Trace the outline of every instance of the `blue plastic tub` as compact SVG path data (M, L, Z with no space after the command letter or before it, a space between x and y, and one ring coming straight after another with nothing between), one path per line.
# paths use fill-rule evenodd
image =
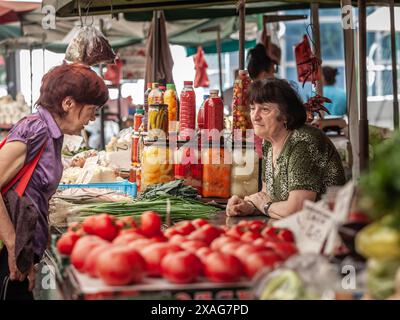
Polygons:
M110 189L130 196L134 198L137 196L137 187L136 183L132 183L126 180L120 182L104 183L100 183L78 184L61 184L57 187L62 190L72 188L95 188Z

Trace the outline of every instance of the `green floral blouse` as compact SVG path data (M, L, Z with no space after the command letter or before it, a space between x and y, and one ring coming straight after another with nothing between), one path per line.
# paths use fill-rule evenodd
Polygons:
M317 201L325 193L328 186L344 185L345 181L345 175L343 166L339 155L334 145L322 131L309 125L305 125L300 128L293 131L288 138L277 160L275 169L273 166L272 153L272 147L270 143L265 140L263 144L263 177L266 184L267 193L273 202L288 200L290 190L307 190L317 192Z

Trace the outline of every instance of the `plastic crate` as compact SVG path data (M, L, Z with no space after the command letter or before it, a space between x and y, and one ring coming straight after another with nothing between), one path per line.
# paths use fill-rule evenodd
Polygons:
M137 196L137 187L136 183L133 183L126 180L120 182L102 183L77 184L61 184L57 187L62 190L72 188L93 188L110 189L130 196L134 198Z

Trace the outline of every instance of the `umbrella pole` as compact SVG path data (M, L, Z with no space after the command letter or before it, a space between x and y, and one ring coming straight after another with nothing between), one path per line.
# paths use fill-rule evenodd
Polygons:
M320 33L319 12L319 4L317 3L311 3L312 34L314 43L315 43L315 51L314 53L316 57L320 59L322 58L321 49ZM317 94L323 96L323 88L321 80L317 80L316 83L316 90Z
M397 72L397 59L396 55L397 51L396 48L396 38L395 27L394 4L394 0L389 0L390 10L390 18L391 46L392 68L392 72L393 94L393 114L394 128L395 130L399 128L399 107L398 95Z
M159 11L155 10L154 9L153 14L154 24L152 49L152 82L156 82L160 79L157 79L158 59L159 47L158 49L159 43Z
M217 33L217 49L218 59L219 77L220 96L221 97L223 101L223 87L222 75L222 71L221 52L221 43L220 32L220 28L218 28Z
M240 25L239 30L239 69L244 71L245 67L245 16L245 1L242 0L239 5L239 21Z
M33 110L33 82L32 59L32 48L31 46L29 50L30 58L30 100L31 114Z
M358 119L359 121L358 101L356 77L356 59L354 41L354 31L353 26L347 27L347 26L343 28L344 42L345 64L346 90L346 96L348 120L349 136L351 147L351 157L352 175L353 179L357 179L360 175L359 154L359 126ZM349 8L351 8L351 0L341 0L341 7L350 6ZM350 14L353 15L353 9L350 9ZM349 14L348 12L347 12L342 15Z
M366 0L358 0L359 16L359 72L360 108L359 132L360 140L360 167L361 171L368 170L369 151L368 122L367 99L367 79L366 56Z

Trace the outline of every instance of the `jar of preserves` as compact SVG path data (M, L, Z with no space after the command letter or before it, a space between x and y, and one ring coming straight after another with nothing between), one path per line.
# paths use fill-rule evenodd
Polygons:
M232 152L232 159L231 182L231 195L236 195L243 198L244 197L258 192L259 188L258 182L259 166L259 158L254 148L254 144L250 143L244 144L237 146L235 145Z
M153 83L152 85L152 89L149 94L148 97L148 104L149 106L153 104L162 104L163 102L163 93L159 87L159 83Z
M240 136L241 138L245 134L246 130L252 128L252 125L250 117L250 107L248 98L249 94L249 88L251 81L247 70L240 70L238 78L235 81L233 89L232 107L233 117L233 130L240 130L242 134Z
M175 154L175 179L180 179L184 180L186 185L189 185L195 188L199 191L199 194L201 194L202 184L202 173L201 154L198 147L197 143L184 143L182 142L177 144L177 150Z
M155 184L168 182L174 180L173 154L169 148L168 140L159 140L157 141L146 141L144 144L142 158L142 163L141 180L142 178L141 191L145 190L147 186Z
M166 139L168 135L168 109L166 104L152 104L149 106L148 127L148 137L151 139Z
M134 116L134 132L138 132L142 125L143 120L144 116L144 110L141 105L140 107L136 109Z
M134 165L138 164L140 162L139 159L139 142L140 138L139 134L134 133L132 137L131 156L131 163Z
M143 127L143 131L147 131L148 124L148 111L149 105L148 101L149 95L152 89L152 83L147 83L147 89L144 94L144 110Z
M231 152L222 145L210 143L203 145L202 150L203 178L202 185L202 196L205 197L230 198L231 165Z
M174 84L167 84L167 89L165 93L164 94L164 104L168 104L168 114L169 128L169 132L176 132L177 126L177 109L178 105L177 96Z

